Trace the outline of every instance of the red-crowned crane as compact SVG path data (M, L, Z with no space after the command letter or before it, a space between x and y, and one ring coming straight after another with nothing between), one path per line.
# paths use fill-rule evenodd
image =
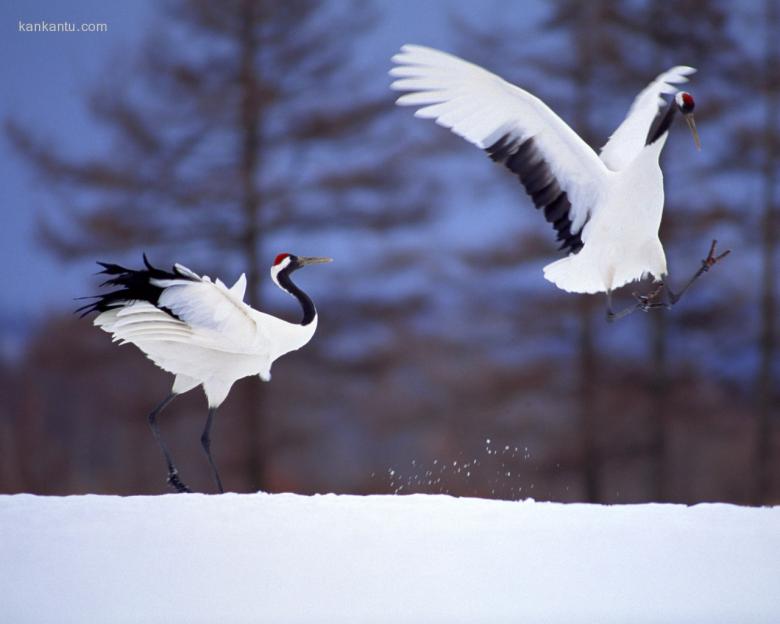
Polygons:
M394 59L392 90L409 92L397 98L398 105L418 106L416 117L429 118L486 151L493 160L503 164L517 175L534 202L557 232L557 239L569 255L544 267L544 277L563 290L576 293L607 293L607 320L614 320L637 310L672 306L701 274L727 254L715 255L715 240L701 267L678 293L673 293L666 282L667 266L664 251L658 236L664 201L663 178L658 159L678 110L690 128L697 148L701 147L693 118L694 100L688 92L679 92L674 85L686 82L695 69L677 65L657 77L635 99L626 118L598 155L539 98L482 68L447 53L418 45L404 45ZM612 292L619 287L649 275L662 285L646 298L635 295L638 303L616 314L612 308ZM666 303L654 302L663 288L667 293ZM668 105L663 96L674 94Z
M278 287L298 299L303 309L303 317L299 323L292 323L255 310L243 301L247 280L243 273L230 289L221 280L199 275L177 263L170 272L153 267L144 254L144 268L139 270L128 269L116 264L99 263L109 278L101 286L116 286L116 290L95 297L95 301L79 309L83 315L98 311L94 324L112 335L115 342L134 344L159 367L175 375L172 391L148 416L150 427L165 457L168 471L168 483L181 493L191 491L180 479L170 453L162 439L156 417L175 397L200 385L204 390L208 403L208 415L201 439L218 491L223 492L222 482L210 451L210 432L217 409L227 396L233 384L241 378L256 375L269 382L272 363L283 355L302 347L310 341L317 327L317 312L311 299L291 281L291 274L304 266L330 262L330 258L297 256L283 252L276 257L271 268L271 277Z

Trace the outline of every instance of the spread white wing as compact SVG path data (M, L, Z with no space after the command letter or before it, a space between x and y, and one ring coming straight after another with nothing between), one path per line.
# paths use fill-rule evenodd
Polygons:
M665 105L665 101L661 96L667 94L674 94L679 90L675 85L688 82L688 76L696 72L695 68L686 66L676 66L661 74L642 91L638 94L633 103L626 118L611 136L609 140L601 150L600 158L610 170L619 171L623 169L633 161L646 145L648 132L661 107Z
M593 150L541 100L526 91L508 83L496 75L450 54L422 46L404 45L393 59L396 65L389 74L397 78L390 86L395 90L410 92L398 98L397 104L422 107L415 112L416 117L430 118L488 152L493 159L503 163L519 177L538 208L544 208L545 216L555 227L564 247L576 252L581 248L580 232L591 214L597 209L608 171Z
M255 311L241 300L247 283L243 274L230 290L218 279L213 282L206 276L202 277L180 265L176 265L177 272L186 277L169 279L149 279L150 284L162 289L156 304L140 300L126 302L99 315L94 323L114 335L114 340L135 343L164 342L195 346L224 352L257 354L269 345L269 341L255 319Z

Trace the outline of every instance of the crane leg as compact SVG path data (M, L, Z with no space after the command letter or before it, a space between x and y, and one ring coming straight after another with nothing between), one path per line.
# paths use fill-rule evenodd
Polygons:
M699 277L710 270L715 264L729 254L731 250L727 250L719 255L715 255L716 250L717 240L713 240L707 257L701 262L701 266L687 282L679 292L675 293L668 286L665 280L663 283L667 292L669 302L672 306L677 303Z
M669 309L676 304L700 276L711 269L717 262L729 255L730 249L716 256L717 240L713 240L707 257L701 262L701 266L687 282L679 292L675 293L669 287L666 279L662 280L661 285L654 291L644 296L633 293L636 303L616 313L612 308L611 292L607 290L607 321L612 322L629 315L639 310L646 312L652 309L664 308ZM666 291L666 302L656 301L662 290Z
M617 312L613 312L611 291L607 291L607 308L606 317L608 322L613 322L631 314L639 310L646 312L652 309L661 308L667 308L671 307L668 303L655 301L659 295L664 286L663 282L652 292L647 295L640 295L634 291L633 295L637 302Z
M173 463L171 455L162 438L156 419L159 414L177 395L176 393L170 393L148 416L148 421L153 434L158 444L164 455L168 470L167 483L177 490L179 493L192 492L179 478L178 471Z
M210 435L211 429L216 412L216 408L209 408L207 420L201 438L201 444L208 458L209 463L211 467L214 480L220 493L224 493L224 491L220 477L215 463L212 457L210 447Z

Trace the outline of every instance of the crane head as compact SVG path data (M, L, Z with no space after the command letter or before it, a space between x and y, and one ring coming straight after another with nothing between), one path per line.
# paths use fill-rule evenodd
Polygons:
M319 264L332 262L332 258L322 257L303 257L288 253L279 253L276 257L271 268L271 276L275 283L279 284L277 277L283 270L289 274L305 266L313 264Z
M675 95L675 102L682 114L692 134L697 149L700 150L701 146L693 115L693 111L695 107L695 102L691 94L687 92L681 91Z
M272 266L277 272L288 267L293 271L307 265L327 263L332 262L332 258L324 257L302 257L287 253L281 253L276 256Z

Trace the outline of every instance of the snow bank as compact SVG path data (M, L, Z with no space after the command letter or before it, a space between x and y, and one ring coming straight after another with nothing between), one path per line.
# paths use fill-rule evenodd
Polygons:
M780 622L780 508L743 508L724 504L607 506L457 499L446 496L400 496L192 495L126 498L97 496L50 498L28 495L0 496L0 619L5 622L206 622L210 623L283 622L447 622L665 622Z

